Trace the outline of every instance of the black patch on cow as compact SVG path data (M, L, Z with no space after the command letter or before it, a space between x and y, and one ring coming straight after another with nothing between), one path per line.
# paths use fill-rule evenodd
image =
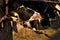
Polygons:
M18 13L20 18L24 21L29 20L27 19L31 19L30 18L34 13L34 11L30 10L25 7L21 8L16 12Z

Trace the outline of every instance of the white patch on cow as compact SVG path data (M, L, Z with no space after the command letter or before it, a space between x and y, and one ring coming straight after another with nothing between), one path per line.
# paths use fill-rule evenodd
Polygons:
M17 21L18 18L14 17L10 17L14 20L12 21Z
M60 11L60 5L56 4L55 8Z
M30 21L27 21L23 24L27 24L28 27L31 27L30 23L28 22Z
M57 13L60 18L60 15L58 11L57 12Z
M24 5L22 5L18 7L17 10L20 8L24 7Z
M24 7L24 5L21 5L20 8Z
M36 11L28 7L26 8L33 11Z
M37 12L34 10L28 7L26 8L35 12L34 13L30 18L29 20L31 21L34 20L39 20L39 23L42 18L39 12Z
M33 31L37 31L34 27L33 30Z
M33 21L34 19L32 17L28 20L30 21Z
M42 18L40 14L41 13L39 13L35 11L34 10L34 14L30 17L29 21L35 20L39 20L39 22L40 22Z
M39 22L41 22L41 19L39 19Z
M9 21L11 22L11 26L13 27L13 21Z

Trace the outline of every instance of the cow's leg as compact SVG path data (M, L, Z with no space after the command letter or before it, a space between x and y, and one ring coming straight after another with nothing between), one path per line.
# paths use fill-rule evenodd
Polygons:
M33 29L33 31L37 31L38 29L38 21L36 20L32 20L34 21L30 21L31 26Z

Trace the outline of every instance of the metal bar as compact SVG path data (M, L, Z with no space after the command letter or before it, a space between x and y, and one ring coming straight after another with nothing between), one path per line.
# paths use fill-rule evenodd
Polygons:
M7 5L5 10L6 16L8 13L8 7ZM8 4L8 0L5 0L5 4Z

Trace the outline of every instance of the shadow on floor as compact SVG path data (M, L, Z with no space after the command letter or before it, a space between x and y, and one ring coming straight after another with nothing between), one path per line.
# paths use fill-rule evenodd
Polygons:
M59 32L55 34L48 40L60 40L60 32Z

